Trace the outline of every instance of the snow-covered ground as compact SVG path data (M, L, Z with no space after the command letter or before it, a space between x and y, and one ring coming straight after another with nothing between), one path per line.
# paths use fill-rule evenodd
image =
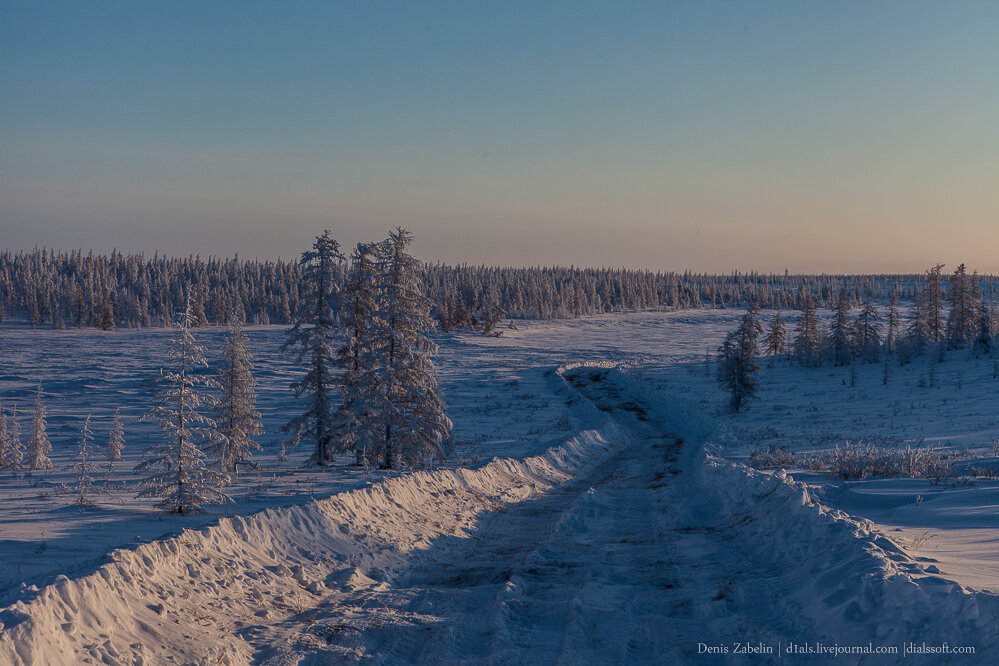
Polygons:
M761 395L743 415L724 412L724 395L706 371L704 358L737 323L740 311L702 311L598 316L573 321L523 322L497 339L467 334L439 336L441 374L458 440L455 461L439 470L389 477L344 466L331 471L304 468L301 448L279 462L276 430L295 406L286 387L296 371L277 351L283 332L274 326L248 329L258 368L260 406L268 433L256 469L244 470L232 502L194 517L164 516L126 490L81 513L66 490L80 421L93 411L99 441L117 404L126 418L126 462L117 481L135 482L130 470L155 431L134 421L151 399L169 331L37 331L15 326L0 328L0 400L26 418L37 380L45 389L56 470L23 477L0 471L0 663L248 663L779 663L901 663L906 643L975 647L975 654L924 654L921 663L992 663L999 606L991 593L999 567L998 482L961 472L999 465L991 444L999 435L992 362L954 352L930 374L928 358L902 368L874 365L849 368L801 369L777 362L763 372ZM753 472L739 463L753 449L777 444L793 451L819 452L850 440L972 451L944 481L897 479L844 481L823 472ZM789 654L788 646L820 645L894 647L898 655ZM198 333L213 355L224 332L206 328ZM761 648L759 654L734 655L735 642Z

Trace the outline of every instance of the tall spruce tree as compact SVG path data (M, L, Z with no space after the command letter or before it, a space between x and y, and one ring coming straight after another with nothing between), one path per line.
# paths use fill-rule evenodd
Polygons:
M898 298L897 293L893 291L890 298L887 313L887 325L885 345L887 354L894 354L896 349L897 338L901 320L898 305Z
M352 255L350 269L345 287L342 312L342 322L345 336L344 343L337 352L337 364L341 371L341 388L342 402L336 413L336 421L339 433L338 450L342 452L353 452L358 466L369 462L370 437L364 437L364 423L374 417L364 400L365 392L363 383L372 369L367 365L373 360L368 348L369 340L369 328L378 309L379 285L378 260L387 252L382 243L359 243Z
M147 450L145 458L136 468L136 472L150 474L140 481L140 497L161 497L157 506L171 512L186 513L197 511L202 505L224 501L226 497L220 490L227 477L206 465L206 458L200 446L219 437L214 421L200 411L209 399L200 388L214 383L196 374L197 367L207 367L204 347L196 342L192 330L197 324L192 312L189 296L185 310L175 324L176 334L170 343L169 357L176 368L165 374L163 380L166 385L157 395L157 403L141 419L156 419L163 434L162 439Z
M757 359L757 346L756 342L761 330L754 305L752 305L743 318L738 328L727 335L719 350L721 358L718 373L718 380L730 394L729 403L732 410L738 413L746 401L754 397L758 389L758 381L756 376L760 369Z
M967 275L965 264L961 263L951 276L949 299L951 307L947 320L947 344L952 349L963 348L976 337L980 310L981 296L976 273L973 277Z
M992 315L988 305L983 302L979 304L979 311L977 333L974 339L972 347L973 354L977 357L990 355L992 348L992 342L991 329Z
M821 338L818 326L818 318L813 298L810 293L802 293L801 298L801 313L796 326L796 334L793 351L800 365L807 366L812 366L819 360L821 353Z
M340 307L340 273L344 259L337 242L327 230L317 237L311 249L303 253L300 262L302 277L300 293L300 307L294 326L288 330L283 349L294 351L296 363L307 366L306 376L291 385L297 398L305 398L306 408L304 413L290 420L283 429L297 438L309 437L316 443L310 460L315 464L326 465L333 459L333 443L336 436L335 419L335 399L338 389L338 382L333 372L336 365L335 342L339 327L337 317Z
M872 299L869 298L864 304L855 322L854 331L853 346L857 353L865 360L869 362L874 362L878 360L881 346L881 331L880 316Z
M377 263L378 280L376 306L360 343L362 373L355 385L355 392L346 398L355 412L356 433L352 438L369 463L377 461L383 468L422 467L434 456L444 457L443 443L451 437L451 422L446 415L446 408L431 357L437 348L425 334L433 328L429 302L422 290L419 270L420 262L407 252L413 238L404 228L397 228L381 246Z
M786 332L786 328L780 313L779 309L775 314L767 333L763 340L764 349L766 354L772 356L776 356L785 353L787 349Z
M253 438L264 433L259 414L255 407L256 396L255 389L256 382L253 373L254 365L249 349L249 339L242 330L241 319L234 311L229 320L229 328L222 354L223 362L217 377L220 396L213 406L215 424L222 436L213 445L210 450L214 455L219 468L233 479L238 478L237 464L252 457L252 450L262 448Z
M925 327L928 338L927 342L933 344L939 342L943 339L945 331L943 316L943 306L944 296L942 282L942 269L945 264L937 264L928 271L926 282L923 292L924 296L924 307Z
M845 290L841 290L837 296L834 317L830 327L828 349L834 364L838 366L848 365L852 362L854 355L852 340L853 329L850 319L850 306L848 296Z

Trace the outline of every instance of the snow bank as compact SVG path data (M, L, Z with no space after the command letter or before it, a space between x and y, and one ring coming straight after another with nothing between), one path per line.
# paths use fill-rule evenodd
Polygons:
M112 664L182 662L249 663L254 655L241 635L290 616L302 616L321 603L335 602L336 596L356 585L380 584L405 565L407 552L428 547L440 536L466 537L481 512L524 500L549 490L605 459L624 439L604 416L578 404L574 416L591 427L541 455L520 460L498 458L480 468L416 472L301 506L268 510L251 516L224 518L213 526L110 554L112 561L88 576L74 580L62 577L30 599L0 610L0 664L49 664L91 661Z
M707 455L699 469L699 484L721 503L731 517L722 529L738 531L742 540L781 565L789 579L795 582L787 592L827 635L840 643L898 645L908 642L975 646L977 654L993 653L999 645L994 629L999 621L999 597L965 590L959 584L927 573L923 564L913 559L889 539L875 530L870 522L824 506L814 500L804 483L796 482L782 471L769 475Z

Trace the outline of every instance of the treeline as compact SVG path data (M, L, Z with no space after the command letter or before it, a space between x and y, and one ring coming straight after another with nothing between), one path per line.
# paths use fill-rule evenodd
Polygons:
M960 264L949 277L944 275L942 263L927 271L915 296L915 304L906 316L900 311L898 294L892 293L883 309L871 297L863 301L858 312L854 314L849 292L843 290L836 295L831 319L827 326L822 326L812 294L802 292L801 307L792 332L779 309L765 325L755 303L751 303L737 328L728 334L719 349L718 380L730 395L730 405L735 412L757 392L756 374L760 371L759 356L784 357L803 366L835 365L844 366L885 361L884 380L887 384L893 357L903 366L920 354L931 353L934 359L942 360L947 350L969 349L977 357L993 355L999 344L999 309L991 295L987 297L979 277Z
M925 275L802 275L747 273L719 275L603 268L551 267L512 268L424 263L419 266L419 280L432 305L432 315L443 331L468 329L494 334L503 319L561 319L601 313L657 309L724 308L756 303L760 308L801 309L806 294L816 307L833 307L842 293L852 306L870 299L885 300L893 293L902 301L914 301L925 284ZM0 251L0 324L7 313L19 313L33 326L97 328L167 326L185 306L188 288L197 324L225 324L231 311L250 324L289 324L300 304L301 266L295 261L195 257L177 258L113 252L109 255L37 249L30 252ZM982 275L979 283L988 292L996 278ZM347 278L345 268L335 276L341 284Z

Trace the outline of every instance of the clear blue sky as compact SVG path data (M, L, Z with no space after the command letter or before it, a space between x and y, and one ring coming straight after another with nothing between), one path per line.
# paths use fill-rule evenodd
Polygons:
M325 226L346 245L382 237L396 224L411 228L424 259L471 263L619 265L668 269L833 271L920 270L937 261L999 272L999 6L997 2L268 2L1 2L0 7L0 246L17 250L35 245L292 258Z

